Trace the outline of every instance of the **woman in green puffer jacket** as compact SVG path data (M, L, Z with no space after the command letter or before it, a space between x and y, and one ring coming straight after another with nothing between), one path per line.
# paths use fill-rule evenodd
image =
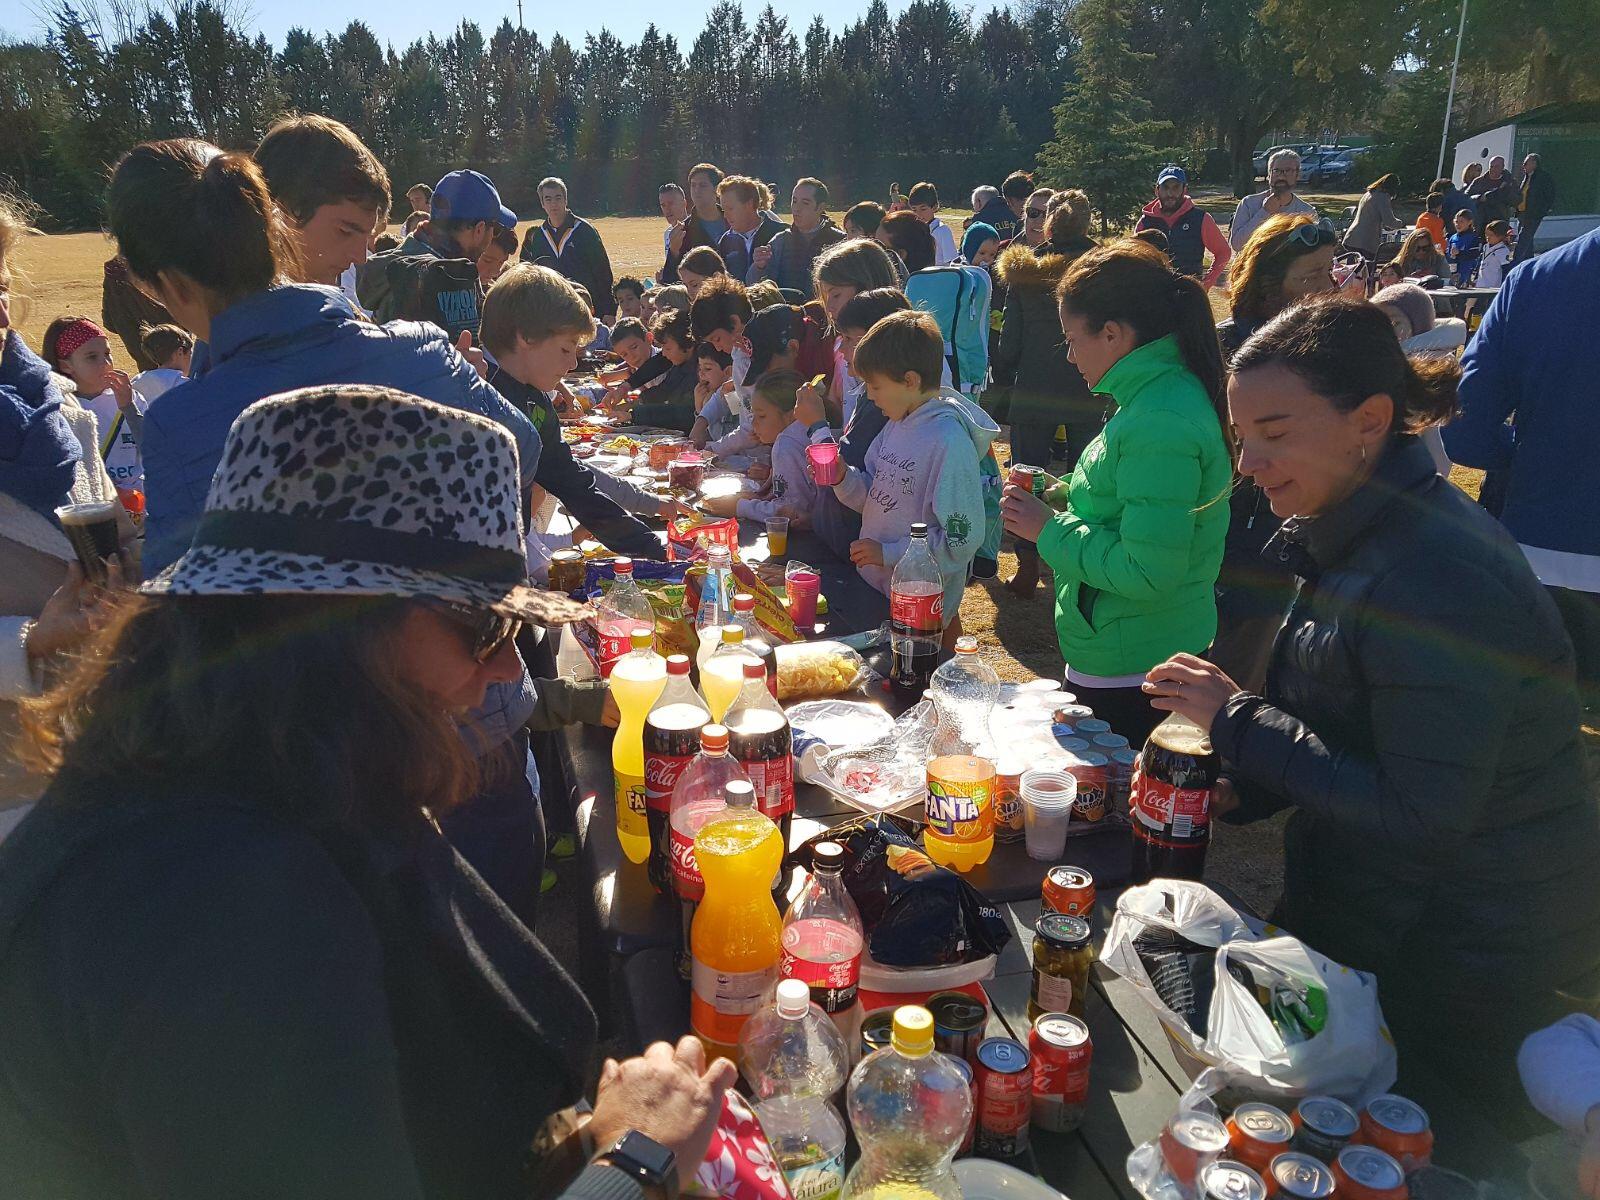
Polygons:
M1070 689L1137 746L1161 717L1141 690L1145 671L1179 651L1202 653L1216 633L1215 587L1226 537L1233 472L1226 430L1225 374L1209 303L1199 282L1171 271L1163 254L1141 241L1125 240L1086 252L1069 266L1058 291L1061 323L1071 358L1092 390L1114 400L1117 411L1083 453L1069 479L1052 483L1042 500L1008 485L1001 506L1007 530L1035 542L1055 576L1057 632Z

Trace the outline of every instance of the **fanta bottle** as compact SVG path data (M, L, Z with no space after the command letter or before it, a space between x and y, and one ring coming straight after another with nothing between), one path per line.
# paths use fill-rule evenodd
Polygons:
M930 746L927 779L925 850L936 863L965 872L987 861L994 843L993 797L995 776L989 721L998 696L998 675L979 658L976 638L965 635L958 639L954 658L934 671L929 693L938 715L938 726Z
M612 750L618 840L627 858L634 863L645 863L651 854L645 779L644 728L647 715L667 684L666 661L652 649L653 630L635 628L631 634L632 651L618 659L609 676L608 685L620 712L620 722L614 733Z
M726 810L706 822L695 835L695 859L704 883L704 896L694 916L691 934L691 1029L705 1045L708 1058L720 1055L737 1062L739 1037L747 1018L760 1009L777 980L782 956L782 920L769 890L785 851L776 825L756 809L753 787L742 778L725 784Z

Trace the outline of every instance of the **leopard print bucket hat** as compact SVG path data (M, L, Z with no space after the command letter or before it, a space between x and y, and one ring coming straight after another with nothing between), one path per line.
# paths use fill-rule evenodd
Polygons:
M232 425L191 547L175 564L140 590L154 595L353 594L427 597L484 607L549 627L590 617L588 606L528 584L522 532L517 451L509 434L492 420L386 388L342 385L301 389L264 399L247 408Z

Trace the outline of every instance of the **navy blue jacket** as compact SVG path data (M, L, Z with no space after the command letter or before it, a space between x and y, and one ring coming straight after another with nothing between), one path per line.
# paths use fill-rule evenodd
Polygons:
M591 531L594 537L613 552L650 560L661 556L661 544L649 528L596 488L592 469L576 460L560 435L559 416L546 393L519 381L496 365L489 377L490 384L530 419L539 434L541 447L533 480L563 504L572 517Z
M1024 221L1018 218L1003 197L989 201L967 224L982 222L995 228L1002 244L1022 233Z
M214 317L208 342L196 346L191 377L156 399L146 412L142 441L147 507L144 571L150 577L172 564L189 546L231 424L247 406L265 397L301 387L342 383L386 386L493 419L505 427L517 442L524 488L532 482L540 453L540 439L531 421L484 381L435 325L400 321L378 326L357 317L340 290L313 285L284 285L247 297Z
M615 301L612 294L613 272L608 255L598 232L591 223L569 212L569 221L563 232L551 233L548 220L528 230L524 237L520 255L522 261L550 267L570 281L583 286L590 294L595 314L604 321L615 313Z
M758 281L758 275L753 264L752 255L746 251L744 236L729 228L721 237L716 247L723 258L729 275L749 285ZM752 250L768 244L788 228L763 210L751 243Z
M1463 355L1459 415L1444 431L1445 447L1452 461L1470 467L1511 469L1502 521L1521 546L1571 556L1559 578L1570 580L1587 570L1589 579L1600 581L1600 474L1591 452L1600 442L1600 338L1575 335L1575 325L1600 311L1600 229L1513 268ZM1534 552L1534 570L1547 582L1559 582Z

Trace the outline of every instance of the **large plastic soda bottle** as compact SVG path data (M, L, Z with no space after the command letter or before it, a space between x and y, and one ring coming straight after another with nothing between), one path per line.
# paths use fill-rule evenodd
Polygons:
M650 846L645 780L644 731L646 716L666 685L666 662L652 650L653 630L635 629L631 636L632 651L618 659L610 673L608 683L621 715L614 734L612 750L618 840L628 860L643 864L649 856Z
M820 842L813 851L813 872L784 918L782 976L808 984L812 1001L830 1016L850 1048L858 1045L863 1006L857 998L864 941L863 924L857 907L844 885L841 874L845 859L843 848L836 842Z
M927 524L918 521L911 526L910 543L896 566L891 579L890 613L892 665L890 679L891 688L904 705L914 703L928 687L939 653L945 618L943 611L943 583L940 571L927 542Z
M689 679L690 660L680 653L667 658L667 683L646 718L644 734L644 762L647 817L650 840L649 879L658 892L667 893L672 889L670 814L673 792L680 775L692 763L700 747L700 731L711 719L707 705Z
M748 1018L761 1007L764 998L777 981L781 952L781 918L769 890L785 851L776 825L755 808L754 792L749 782L736 780L725 785L726 811L711 817L695 836L695 856L706 890L693 919L690 1026L705 1046L708 1059L718 1055L737 1061L739 1037Z
M938 725L928 753L925 849L934 862L965 872L988 860L994 841L993 795L995 776L989 721L998 696L998 676L979 656L976 637L964 636L957 640L955 657L934 672L929 692L938 715Z
M744 667L747 662L760 660L743 646L744 630L740 625L730 624L722 628L722 644L704 664L701 671L701 686L713 719L721 722L744 683Z
M695 614L695 627L699 643L696 658L697 669L703 669L708 658L721 646L721 629L733 621L733 594L736 586L732 573L732 552L727 545L719 542L708 545L706 567L699 605Z
M732 623L740 626L744 631L742 646L761 661L766 669L766 680L769 691L775 699L777 695L777 663L774 643L755 617L755 597L747 593L741 592L735 595L733 603L734 611Z
M754 788L758 810L779 826L784 846L788 845L795 799L791 727L782 707L767 689L764 666L757 659L747 658L743 666L744 684L723 719L730 732L730 752L744 769Z
M755 1109L796 1200L827 1200L838 1195L844 1181L845 1126L830 1100L845 1086L849 1054L843 1037L810 997L809 989L796 978L779 982L774 1003L751 1017L740 1037L742 1072L757 1103Z
M953 1059L933 1049L933 1018L926 1008L906 1005L895 1011L891 1044L864 1057L852 1073L848 1087L848 1112L862 1152L846 1181L842 1196L849 1200L921 1200L925 1197L960 1200L962 1193L951 1166L970 1122L973 1100L967 1080Z
M608 678L617 662L630 651L630 636L636 628L653 632L655 625L654 611L648 599L634 580L632 559L621 557L613 563L614 584L598 603L595 621L598 635L599 668L602 678Z
M690 944L693 916L704 893L704 881L699 872L695 855L695 837L707 821L725 811L725 786L732 781L749 782L744 771L728 752L729 735L725 726L711 722L700 730L700 752L683 771L674 787L670 804L670 835L669 848L672 888L681 905L681 940L678 967L685 980L690 977Z

